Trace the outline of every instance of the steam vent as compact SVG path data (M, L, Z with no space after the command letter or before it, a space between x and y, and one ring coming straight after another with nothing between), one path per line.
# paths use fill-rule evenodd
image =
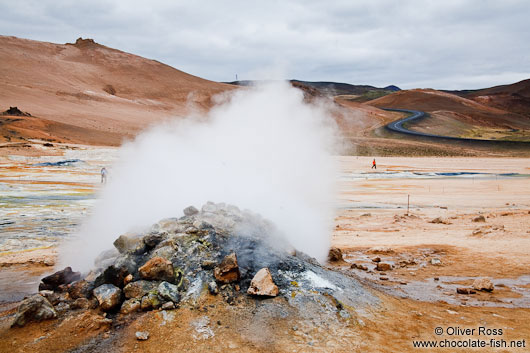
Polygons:
M42 279L38 294L25 299L19 307L11 330L16 331L33 321L42 321L55 331L81 325L91 332L91 338L72 344L80 351L90 351L89 347L117 352L128 341L132 345L153 344L160 349L172 347L175 351L188 350L221 351L225 349L251 346L258 349L285 350L274 346L285 345L294 348L319 347L335 351L349 351L348 340L354 341L356 329L369 312L368 308L378 304L378 300L354 278L325 268L312 258L291 248L272 223L249 211L240 211L236 206L208 202L200 211L191 206L185 209L183 217L163 219L143 234L121 234L114 242L115 248L102 253L96 260L94 269L85 277L68 267Z

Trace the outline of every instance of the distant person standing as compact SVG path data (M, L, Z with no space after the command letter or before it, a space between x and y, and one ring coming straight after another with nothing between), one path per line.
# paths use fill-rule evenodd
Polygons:
M377 169L376 164L376 162L375 157L373 160L371 169Z
M106 184L107 180L107 175L108 173L106 168L104 166L101 170L101 183Z

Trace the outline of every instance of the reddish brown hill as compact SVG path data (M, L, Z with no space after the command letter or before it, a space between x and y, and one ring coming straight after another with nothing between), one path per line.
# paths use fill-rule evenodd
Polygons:
M530 128L530 120L523 116L516 114L497 108L484 105L474 100L468 99L449 93L434 90L417 89L413 90L400 91L366 103L381 108L396 108L420 110L430 113L434 117L438 116L453 119L464 124L489 128L518 129L526 129Z
M530 78L513 84L494 87L480 90L463 93L462 96L472 99L482 104L502 109L510 112L520 114L530 118Z
M15 128L10 127L14 122L1 118L0 131L3 140L21 133L20 137L35 137L30 132L32 127L41 126L48 130L44 131L51 139L61 140L56 131L73 131L79 128L73 135L72 139L79 142L118 145L123 137L133 135L150 124L174 116L182 115L192 109L207 110L212 106L212 96L234 88L233 86L205 80L188 74L161 63L100 45L89 39L78 39L75 44L64 45L0 36L0 111L13 106L31 114L35 119L17 120Z

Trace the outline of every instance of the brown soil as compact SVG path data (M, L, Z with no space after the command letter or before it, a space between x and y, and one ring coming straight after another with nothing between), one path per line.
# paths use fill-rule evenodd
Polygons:
M106 47L88 40L82 40L73 45L64 45L0 36L0 107L17 106L21 110L29 113L35 118L18 120L2 116L0 127L0 141L17 141L31 138L102 145L118 145L123 138L130 137L151 124L176 116L182 116L195 110L205 111L213 105L213 96L234 89L234 86L213 82L190 75L158 62Z

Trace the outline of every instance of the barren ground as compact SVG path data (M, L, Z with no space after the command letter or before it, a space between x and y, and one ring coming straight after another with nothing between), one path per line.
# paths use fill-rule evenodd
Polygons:
M265 326L245 327L241 325L252 320L253 303L242 303L237 314L228 304L207 299L200 310L178 309L171 320L161 312L145 312L129 318L116 319L110 327L96 311L90 311L68 320L55 320L27 326L21 329L8 329L14 310L12 305L4 305L0 320L0 351L11 352L39 351L44 352L68 351L82 345L81 351L99 351L102 347L114 351L225 351L232 348L241 351L311 351L378 352L433 351L432 348L413 348L413 340L507 340L525 340L526 348L484 348L479 351L508 352L526 352L530 343L530 327L527 322L530 312L530 182L530 159L508 158L377 158L378 170L370 169L371 157L340 157L342 168L340 206L331 243L342 249L346 261L333 265L361 279L381 301L380 306L363 315L362 319L345 327L347 337L322 330L306 332L303 326L297 325L297 318L275 319ZM470 287L474 278L489 277L495 285L494 291L466 295L456 294L456 287ZM193 322L207 312L216 336L210 339L193 338ZM44 268L43 260L28 260L25 265L8 266L8 262L21 263L11 254L3 270L40 271ZM435 327L476 328L473 335L434 335ZM374 257L395 266L383 274L375 270ZM135 331L147 328L151 333L151 339L141 342L134 338ZM478 335L478 327L503 330L503 335ZM480 173L451 176L433 173L463 172ZM54 252L41 250L33 258L39 259ZM368 271L349 268L352 263L367 266ZM484 215L484 222L473 222L474 217ZM464 349L452 348L438 351L469 351ZM410 209L407 216L407 198L410 194ZM19 258L32 258L26 251ZM439 217L439 223L430 222Z

